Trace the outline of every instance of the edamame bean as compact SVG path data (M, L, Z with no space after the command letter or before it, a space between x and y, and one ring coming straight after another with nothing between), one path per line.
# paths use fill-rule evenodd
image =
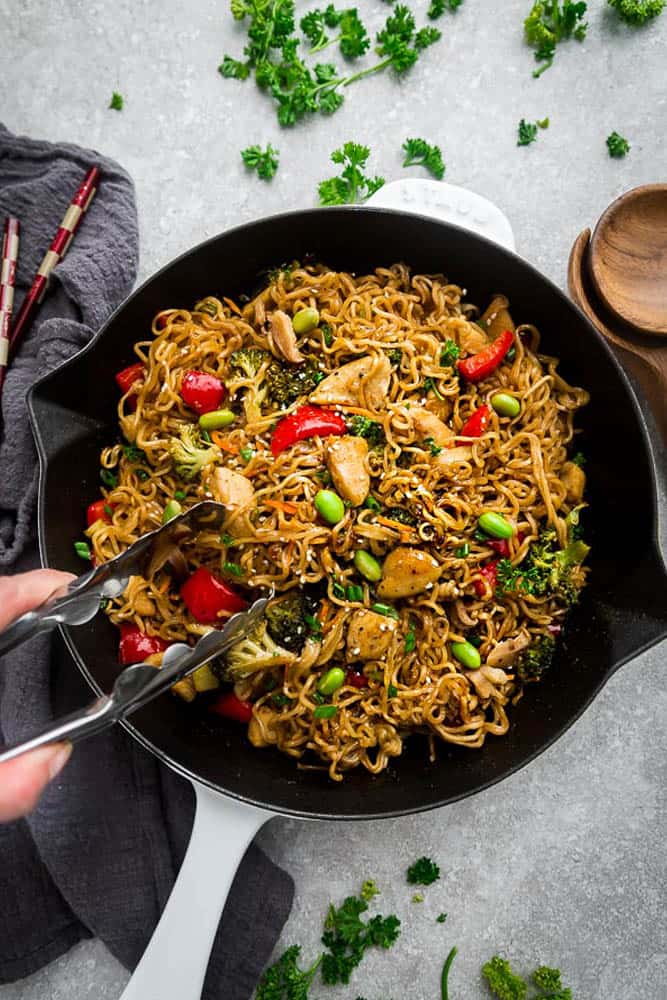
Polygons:
M163 526L182 513L182 506L177 500L170 500L166 505L163 512L162 521Z
M321 705L316 707L313 714L315 719L331 719L337 713L337 706L333 705Z
M494 512L484 512L478 519L479 528L487 535L499 539L508 539L512 537L515 529L501 514Z
M317 327L319 323L319 313L317 309L308 307L300 310L292 317L292 327L296 335L303 335L309 333Z
M321 517L329 524L334 525L340 522L345 517L345 507L343 501L338 494L330 490L319 490L315 496L314 505Z
M479 651L469 642L466 641L462 642L456 642L451 644L451 651L453 656L465 667L472 670L479 668L481 664L481 657Z
M324 695L331 695L341 687L345 680L345 673L341 668L335 667L327 671L320 680L317 686L317 690Z
M370 582L377 582L381 580L383 573L382 568L377 560L368 552L364 550L356 550L354 557L354 565L361 575Z
M521 404L515 397L507 393L496 393L491 398L491 404L495 412L502 416L513 418L519 415L521 411Z
M234 413L228 409L219 409L201 415L198 422L200 427L206 431L214 431L230 425L236 418Z

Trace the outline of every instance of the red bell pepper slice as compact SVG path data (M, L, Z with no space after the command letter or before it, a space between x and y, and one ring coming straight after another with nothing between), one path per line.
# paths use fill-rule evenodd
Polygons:
M188 610L197 621L203 624L215 624L219 622L221 612L235 613L244 610L247 606L247 602L222 580L205 567L199 567L181 587L180 594Z
M349 670L346 675L346 684L354 687L358 689L362 689L369 686L368 678L362 673L357 671Z
M510 558L510 554L509 539L493 539L489 538L485 543L500 555L501 558ZM523 532L518 532L516 535L517 544L520 545L524 537Z
M122 370L115 375L115 379L123 395L127 394L130 390L135 382L143 380L145 376L145 369L143 363L139 362Z
M180 395L186 405L200 415L213 411L219 408L226 396L226 388L222 381L215 376L205 372L192 370L185 373L181 382Z
M279 421L273 433L271 441L271 450L274 457L287 448L299 441L315 436L343 435L347 433L348 428L342 416L334 411L325 409L312 405L306 404L288 416Z
M488 405L484 404L475 411L464 424L460 432L460 437L480 437L486 430L489 423L491 411Z
M170 643L156 636L150 636L140 630L137 626L130 624L124 624L120 626L121 637L119 647L119 661L121 665L129 665L142 662L150 656L164 651L169 647Z
M485 379L499 366L510 349L514 341L514 333L508 330L499 335L488 347L473 355L457 362L458 371L467 381L475 383Z
M233 692L226 692L218 697L210 706L210 710L224 717L246 724L252 719L253 703L239 699Z
M100 499L93 502L88 506L86 516L86 522L88 527L100 520L107 524L111 523L112 519L109 512L116 505L110 504L106 499Z
M487 584L491 590L491 594L495 593L497 582L497 567L499 560L494 560L481 567L479 571L482 579L478 578L474 580L474 585L477 595L481 598L487 597Z

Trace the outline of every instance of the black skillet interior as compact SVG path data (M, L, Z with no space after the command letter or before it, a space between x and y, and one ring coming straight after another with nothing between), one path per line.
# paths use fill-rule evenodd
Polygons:
M642 418L626 382L601 339L563 294L521 259L494 244L458 228L416 216L382 210L342 208L288 214L246 225L217 237L192 250L155 275L118 310L88 350L40 384L32 396L32 413L43 461L39 511L42 554L45 565L81 572L71 544L81 534L86 505L98 495L99 448L117 438L115 372L133 361L132 343L147 336L153 314L167 306L190 306L205 294L238 296L255 288L263 270L309 253L334 268L362 272L401 260L422 272L443 272L468 290L468 300L484 305L497 290L508 295L515 320L534 322L543 332L543 351L560 356L563 375L591 391L592 401L581 415L581 447L586 454L591 506L586 528L592 545L590 585L571 619L555 664L543 684L532 687L512 713L512 727L506 738L489 738L481 752L441 746L435 765L427 762L425 739L413 736L401 757L378 778L360 770L334 785L323 772L297 770L295 761L272 750L255 750L235 724L208 720L201 711L167 695L132 717L132 728L145 744L180 770L238 798L294 815L362 818L392 815L438 806L476 791L516 770L557 738L579 715L616 667L666 634L665 571L657 549L654 475ZM87 626L69 630L68 642L77 662L93 686L108 691L117 672L117 633L102 614Z

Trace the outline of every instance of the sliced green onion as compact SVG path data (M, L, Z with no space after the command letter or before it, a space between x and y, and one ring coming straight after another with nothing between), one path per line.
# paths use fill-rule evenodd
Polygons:
M333 596L344 599L346 595L345 594L345 589L342 584L332 578L332 592Z
M411 625L410 628L406 634L404 646L404 652L409 653L413 652L416 647L416 634L415 629L413 625Z
M118 484L118 476L108 469L104 468L100 472L100 478L103 484L110 489L114 489Z
M187 497L185 491L180 490L176 490L174 493L174 498L179 501L183 500Z
M348 601L355 602L362 602L364 594L363 588L359 585L353 584L355 585L349 585L346 589L346 597Z
M455 557L460 558L465 558L469 555L470 551L470 546L467 542L455 549L454 553Z
M378 512L382 510L382 507L378 501L370 494L365 500L363 506L373 511Z
M381 603L376 603L371 606L372 611L378 614L398 620L400 616L397 610L393 607L389 605Z
M392 684L390 684L387 689L387 694L389 698L397 697L398 691L397 687Z
M252 458L254 454L254 450L248 446L240 449L239 454L242 460L247 464Z
M338 706L326 704L324 705L320 705L316 707L313 714L315 719L323 719L327 720L333 718L336 714Z
M245 574L242 568L238 563L232 562L223 562L223 570L228 573L237 577L241 577Z

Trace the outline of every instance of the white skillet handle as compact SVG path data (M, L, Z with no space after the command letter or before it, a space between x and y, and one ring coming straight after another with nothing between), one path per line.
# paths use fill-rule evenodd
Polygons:
M412 178L395 181L385 185L365 203L372 207L382 207L420 214L448 222L473 231L494 241L511 250L515 249L514 235L510 223L502 211L486 198L460 187L439 181Z
M238 866L249 844L261 826L271 818L270 813L239 803L211 790L197 782L193 782L196 795L196 813L188 849L172 892L148 946L120 1000L200 1000L211 948L226 899Z

